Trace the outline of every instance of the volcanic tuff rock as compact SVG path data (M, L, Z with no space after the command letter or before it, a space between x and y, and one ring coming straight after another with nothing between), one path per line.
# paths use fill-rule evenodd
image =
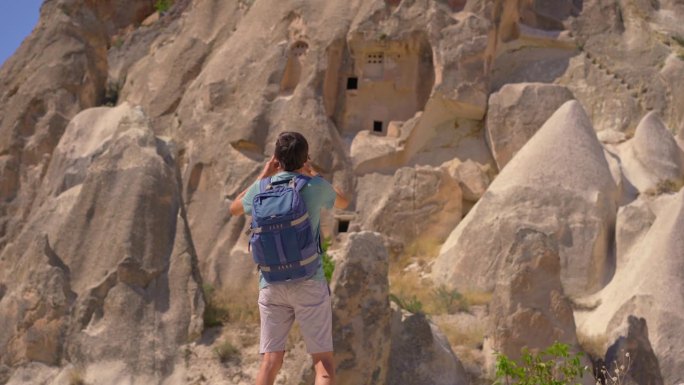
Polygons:
M11 365L35 361L53 365L70 362L83 368L85 378L111 383L127 378L134 383L157 382L171 373L178 345L201 334L204 305L196 257L182 206L177 168L168 144L153 136L144 115L125 105L99 112L102 120L93 119L92 111L87 110L75 118L60 142L52 168L74 170L72 177L49 169L45 182L51 193L28 221L25 231L5 248L0 256L0 281L7 290L0 300L0 310L3 314L0 341L4 363ZM83 131L79 122L90 121L95 131Z
M572 295L596 291L604 285L611 274L609 255L610 232L615 222L617 191L601 146L591 125L581 106L575 101L569 101L559 108L501 172L481 199L451 234L443 246L433 268L433 277L438 282L464 289L493 290L496 278L504 263L504 254L515 238L514 234L523 228L531 228L553 236L558 241L561 260L561 276L565 292Z
M658 359L664 383L677 383L681 381L684 370L684 363L679 359L683 354L684 338L680 328L684 321L683 316L676 310L684 307L684 240L681 236L684 226L684 189L675 195L663 196L653 205L654 221L645 234L630 248L617 266L614 278L603 290L583 300L583 302L597 304L595 309L576 312L578 331L588 336L607 335L610 342L627 335L629 316L644 318L648 325L648 339Z
M542 350L557 341L573 346L577 343L573 314L570 302L564 294L560 278L561 267L555 238L529 228L522 228L515 233L515 241L506 252L505 263L498 277L490 309L490 323L488 332L487 349L505 354L512 359L519 360L522 347ZM495 363L491 362L488 369L492 369Z
M677 144L672 134L664 125L655 112L651 112L644 117L637 127L634 137L620 149L625 175L630 182L641 192L653 191L669 184L684 183L684 153Z
M507 84L498 91L490 96L488 113L486 119L487 137L489 146L497 163L499 170L503 168L520 149L561 105L567 101L573 99L572 93L565 87L550 84L528 83L520 84Z
M461 217L462 195L461 190L457 182L453 179L442 169L423 166L416 168L401 168L395 174L391 183L386 185L382 199L374 202L374 207L368 215L367 229L385 234L396 242L402 243L406 245L419 238L424 239L429 238L441 243L446 239L450 230L456 226Z
M106 2L88 4L82 0L55 0L46 2L41 8L40 21L31 34L12 57L0 68L0 195L0 223L7 221L7 225L0 225L0 248L19 233L35 196L40 190L41 178L49 163L49 158L71 118L84 109L97 105L104 98L104 87L107 77L107 50L110 36L119 29L140 21L152 11L152 3L148 1L126 1L115 6Z
M678 0L510 0L376 0L370 1L176 0L168 12L153 15L154 1L45 0L37 28L0 71L0 312L0 383L11 378L11 384L65 383L74 372L89 383L165 382L170 384L201 380L203 367L186 370L189 362L206 364L211 383L251 383L259 357L243 351L243 367L215 362L210 332L197 342L188 343L200 330L199 274L221 294L254 305L256 277L244 234L249 220L228 215L228 203L253 181L273 150L273 140L282 130L297 130L308 136L312 161L325 177L354 198L348 211L323 213L323 231L340 251L351 237L356 249L386 255L377 236L362 235L363 241L343 232L377 228L392 247L392 263L402 264L401 243L431 244L418 258L429 263L391 267L427 290L429 269L438 283L493 291L501 275L530 265L505 264L507 251L544 250L559 256L562 288L578 305L579 334L613 342L631 334L625 325L631 314L645 319L651 345L666 384L682 381L679 363L682 329L679 251L676 191L681 189L681 169L668 127L684 150L684 5ZM336 318L345 325L336 331L344 363L340 375L371 382L375 368L368 359L352 360L352 354L383 357L390 353L386 261L360 266L373 272L373 313L359 312L361 270L345 267L345 253L337 268L355 272L351 281L340 272ZM458 369L447 348L429 344L426 324L409 315L396 347L423 335L425 351L441 352L405 371L404 381L427 381L418 368ZM290 385L311 379L308 358L299 343L280 381ZM528 141L555 106L547 106L546 92L554 88L554 104L569 97L564 85L578 102L567 103ZM465 355L477 348L476 359L460 359L469 369L485 360L478 341L452 349ZM544 249L531 237L515 238L524 231L542 232L550 247ZM253 324L237 340L245 350L254 345ZM512 300L503 283L491 302L504 305ZM451 232L434 265L431 250ZM381 331L358 323L364 316L378 320ZM564 327L550 327L535 340L545 341ZM500 143L515 136L515 146L504 148L505 168ZM645 325L628 341L644 341ZM536 292L519 303L540 304ZM524 128L525 136L506 131L506 127ZM515 101L504 114L500 99ZM503 329L518 330L502 317ZM396 379L388 368L379 377ZM355 339L339 337L351 329Z
M433 323L429 321L423 313L413 314L398 308L393 304L391 327L392 334L387 384L422 384L445 385L464 385L470 383L462 365L453 352L446 338Z
M338 383L359 384L379 384L386 383L390 350L390 327L391 311L388 298L389 292L389 284L387 279L388 255L380 234L368 232L351 233L342 253L344 256L335 268L331 287L333 298L333 333L335 349L336 374Z
M617 370L621 375L623 383L628 384L645 384L662 385L664 382L660 370L658 360L650 344L647 324L645 318L638 318L634 316L628 316L627 320L628 328L626 336L620 336L607 350L603 363L605 371L611 376L615 376Z

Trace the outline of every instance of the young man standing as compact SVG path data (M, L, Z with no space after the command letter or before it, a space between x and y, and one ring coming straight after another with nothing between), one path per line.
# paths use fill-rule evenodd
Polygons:
M282 365L288 333L295 319L298 321L308 351L312 356L316 374L316 385L334 385L334 371L332 337L332 312L329 289L320 263L318 270L311 278L302 281L290 282L268 283L260 272L259 306L261 323L260 350L262 360L256 381L256 385L273 385L277 374ZM346 208L349 202L342 193L318 175L308 162L308 144L304 136L296 132L283 132L278 136L275 146L275 154L264 167L257 180L231 203L230 210L232 215L251 214L253 197L259 192L259 181L270 176L273 182L290 179L300 174L311 177L310 181L301 189L300 193L306 205L315 239L320 239L320 208Z

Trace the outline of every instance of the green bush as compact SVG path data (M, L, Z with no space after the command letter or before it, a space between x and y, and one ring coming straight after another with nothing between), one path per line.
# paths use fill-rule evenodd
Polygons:
M322 255L322 262L324 274L327 281L329 283L331 282L333 271L334 273L335 263L332 259L327 253L327 251L330 245L330 239L325 239L322 243L323 254Z
M568 344L555 342L552 346L538 353L533 353L526 349L521 350L523 354L520 365L503 354L497 352L496 371L496 380L495 385L561 385L580 384L584 373L588 368L581 364L582 353L570 354Z
M677 35L673 35L672 38L676 43L683 47L684 47L684 37L679 36Z
M394 294L390 294L389 299L397 304L401 308L414 314L423 314L423 306L422 301L418 300L416 296L412 296L410 299L406 300L401 298Z
M168 11L173 4L173 0L157 0L154 5L155 10L160 13L162 13Z
M433 291L437 305L442 311L449 314L453 314L457 312L467 312L469 309L469 305L467 299L456 289L449 290L445 286L441 286Z

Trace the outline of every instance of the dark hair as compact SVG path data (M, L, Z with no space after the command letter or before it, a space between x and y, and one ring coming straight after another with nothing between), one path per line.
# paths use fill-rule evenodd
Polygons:
M277 138L275 146L275 157L280 163L282 168L286 171L294 171L301 168L307 160L308 156L308 143L304 136L297 132L282 132Z

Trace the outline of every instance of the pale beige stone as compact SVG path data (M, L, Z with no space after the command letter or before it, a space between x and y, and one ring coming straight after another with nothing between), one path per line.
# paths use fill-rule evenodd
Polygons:
M487 332L487 351L492 352L499 352L514 360L520 360L523 348L534 350L544 349L557 341L573 346L577 343L572 308L570 302L564 294L560 279L561 261L557 249L557 241L543 233L532 229L523 228L516 232L514 241L506 252L505 263L499 274L490 307L490 319ZM494 375L493 355L489 354L488 370Z
M488 173L490 169L488 165L482 165L469 159L464 162L456 159L443 164L450 176L459 183L462 191L464 200L475 202L480 199L485 192L491 181Z
M392 304L391 337L391 347L389 359L389 369L387 384L423 384L446 385L464 385L470 383L466 373L461 363L455 355L449 343L438 327L429 320L425 314L413 314L398 308L396 304Z
M460 220L462 207L462 193L458 184L443 169L426 167L402 168L396 172L392 181L383 188L384 193L382 198L376 202L371 212L367 214L364 228L381 233L396 242L406 245L419 238L441 243Z
M669 184L677 185L684 180L684 153L679 147L671 132L666 128L656 113L651 112L642 119L638 126L633 139L621 146L620 153L626 178L641 192L657 193Z
M465 289L490 291L494 289L496 276L504 264L504 253L509 248L515 233L524 228L532 228L554 236L559 243L562 270L561 275L564 290L569 296L596 291L605 285L610 269L610 261L607 256L619 195L603 150L583 109L576 101L569 101L559 108L495 179L485 194L456 228L442 246L432 271L434 280L438 283Z
M0 300L3 327L0 333L0 344L8 354L2 357L3 362L13 365L33 361L56 365L67 354L72 363L85 368L111 361L121 363L117 370L102 378L102 383L117 383L117 376L125 375L137 378L136 383L159 381L171 373L178 346L202 334L204 306L196 258L185 217L175 162L166 144L154 136L141 113L124 105L116 109L85 112L80 123L90 119L95 130L81 136L79 124L73 124L58 146L58 161L51 165L58 170L73 164L82 167L66 191L55 190L28 221L27 230L2 251L0 279L7 291ZM45 185L62 186L63 174L47 171ZM91 114L102 113L102 122Z
M385 383L388 375L388 362L390 351L390 323L391 311L389 303L389 285L387 277L389 259L380 234L369 232L352 233L342 252L343 256L336 266L331 287L333 298L333 333L335 348L336 381L340 383L367 384Z
M486 119L487 140L498 167L501 170L559 107L567 101L573 99L572 93L565 87L556 85L535 83L507 84L489 97L489 107Z
M684 306L684 300L681 275L684 258L684 238L680 237L684 223L684 190L676 194L659 198L660 203L654 206L655 219L643 236L639 237L622 258L610 283L601 291L587 298L587 302L597 304L595 308L574 311L579 332L592 337L607 336L609 341L615 341L621 336L627 336L629 325L628 318L632 316L643 318L648 326L648 339L658 360L664 383L676 383L684 369L683 364L677 357L682 356L682 326L684 322L678 310ZM642 226L649 226L645 220Z

